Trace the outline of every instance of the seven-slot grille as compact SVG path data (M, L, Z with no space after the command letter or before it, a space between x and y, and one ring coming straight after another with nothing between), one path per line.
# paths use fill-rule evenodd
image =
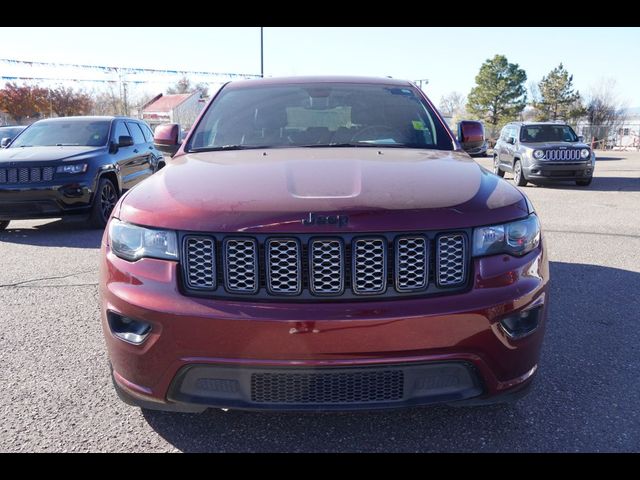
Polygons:
M437 257L436 264L437 274L436 281L441 286L446 287L458 285L465 280L465 262L466 238L464 234L457 233L455 234L448 234L440 235L437 239Z
M267 258L266 263L268 288L271 293L285 295L295 295L299 293L301 289L301 248L299 242L295 239L271 239L267 241L266 252Z
M53 179L55 168L53 167L18 167L16 168L0 168L0 184L12 184L35 183L49 181Z
M550 149L545 151L545 158L548 160L581 160L580 149Z
M255 293L258 288L258 251L256 239L244 238L235 238L233 239L226 239L224 243L225 277L225 288L232 293Z
M312 292L318 295L337 295L342 293L344 288L344 250L342 241L338 239L322 239L320 240L312 240L310 246L311 253L310 257L311 271L310 283Z
M183 237L182 267L185 288L195 294L205 291L214 292L221 295L256 294L279 297L284 296L323 297L385 296L403 294L435 293L441 289L464 288L468 278L469 247L465 231L439 234L381 234L374 236L347 235L338 237L316 237L305 235L284 237L250 236L227 237L202 234L188 234Z
M428 280L427 243L426 238L419 236L413 237L402 237L397 240L396 249L396 290L403 292L409 292L426 288Z

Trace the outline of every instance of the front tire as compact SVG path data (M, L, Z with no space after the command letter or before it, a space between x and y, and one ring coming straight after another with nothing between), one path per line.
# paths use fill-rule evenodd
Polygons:
M102 177L99 182L91 212L90 222L94 228L103 229L106 225L110 215L118 200L119 196L118 190L110 179Z
M587 179L576 180L576 185L581 186L589 186L592 182L593 177L590 177Z
M527 185L527 181L524 175L524 174L520 160L516 160L514 166L514 170L513 174L516 185L522 187Z
M1 231L5 230L8 226L10 222L11 221L0 221L0 231Z
M504 177L505 172L500 169L499 164L498 156L494 154L493 161L493 173L501 177Z

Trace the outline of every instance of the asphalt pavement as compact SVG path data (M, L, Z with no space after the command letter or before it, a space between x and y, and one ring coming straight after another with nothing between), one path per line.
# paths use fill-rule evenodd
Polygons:
M70 452L74 451L147 452L181 451L190 452L430 452L611 452L640 451L640 152L599 152L594 183L586 188L570 184L523 188L539 213L551 259L550 313L539 373L530 395L515 405L468 408L437 406L388 411L352 413L264 413L211 410L199 415L143 411L120 403L111 385L99 317L97 282L97 266L101 231L87 229L83 224L56 220L11 222L8 230L0 233L0 452ZM478 159L479 163L490 169L491 159Z

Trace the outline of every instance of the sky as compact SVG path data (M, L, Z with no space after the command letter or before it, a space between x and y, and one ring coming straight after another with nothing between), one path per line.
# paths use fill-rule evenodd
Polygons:
M454 90L467 96L482 63L496 54L502 54L527 72L527 88L532 80L536 82L560 63L574 76L574 87L584 94L604 78L615 78L618 96L630 107L640 107L640 27L473 27L264 27L264 76L326 74L389 76L411 80L429 79L423 90L437 105L442 97ZM3 27L0 31L0 59L126 67L260 74L260 27L94 27L90 28L70 27ZM13 76L59 78L117 79L116 74L59 67L34 67L0 62L0 76ZM132 83L130 94L160 93L180 76L130 75L125 80L149 83ZM86 89L99 88L99 83L75 82ZM193 77L194 81L206 80L220 82L220 77Z

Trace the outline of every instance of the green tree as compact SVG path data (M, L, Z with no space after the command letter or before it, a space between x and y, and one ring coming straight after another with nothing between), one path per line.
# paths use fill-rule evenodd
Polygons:
M489 137L495 138L499 129L506 123L516 119L526 106L526 89L524 85L527 78L525 71L517 64L509 63L505 55L496 55L491 59L486 60L481 67L479 72L475 79L476 85L469 94L467 104L467 110L474 116L484 121L490 128Z
M539 93L539 98L532 103L538 112L537 119L541 121L556 120L569 120L577 118L585 114L586 112L581 102L580 92L576 91L574 92L572 84L573 78L564 67L561 62L558 67L554 68L550 73L542 78L538 85Z

